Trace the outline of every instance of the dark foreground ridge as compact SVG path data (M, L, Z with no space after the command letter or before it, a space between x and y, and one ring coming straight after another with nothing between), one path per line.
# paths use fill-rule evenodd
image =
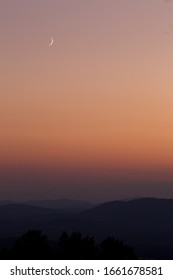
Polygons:
M43 260L53 259L70 260L85 260L98 259L102 260L127 259L136 259L134 251L131 247L127 246L121 241L117 240L113 237L108 237L99 243L97 243L93 237L85 236L84 238L80 232L75 232L69 235L64 231L57 242L51 243L47 238L42 232L37 230L32 230L34 231L29 231L21 237L17 239L13 247L9 249L5 248L1 249L0 254L0 260L12 260L10 259L18 260Z
M85 211L74 212L74 207L71 212L63 209L43 207L23 204L6 204L0 206L0 249L5 245L8 248L14 244L14 240L29 230L41 230L53 244L65 230L69 235L75 232L80 232L85 236L93 236L98 243L109 236L112 236L119 240L123 240L124 243L135 249L136 254L139 258L150 259L173 259L173 199L167 199L143 198L129 201L114 201L101 204L88 209L88 203Z

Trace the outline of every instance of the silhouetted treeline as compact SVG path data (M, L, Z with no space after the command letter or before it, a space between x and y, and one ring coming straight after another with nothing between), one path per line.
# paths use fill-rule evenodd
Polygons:
M97 244L93 237L85 236L83 237L80 232L75 232L69 235L64 231L58 240L58 241L53 243L47 239L47 238L41 231L37 230L29 231L16 240L15 245L10 249L5 248L1 249L0 254L0 259L4 260L13 259L19 260L22 259L27 260L52 259L56 259L64 260L68 259L75 260L108 259L136 259L134 251L131 247L127 246L121 241L117 240L113 237L108 237L99 243Z

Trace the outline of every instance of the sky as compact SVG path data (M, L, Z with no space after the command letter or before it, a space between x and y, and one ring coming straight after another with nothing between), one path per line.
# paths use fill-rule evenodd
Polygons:
M6 199L71 198L99 201L146 196L165 197L173 198L173 78L173 1L155 0L65 0L0 0L0 35L1 39L0 62L0 198ZM49 46L52 36L54 40L53 46Z

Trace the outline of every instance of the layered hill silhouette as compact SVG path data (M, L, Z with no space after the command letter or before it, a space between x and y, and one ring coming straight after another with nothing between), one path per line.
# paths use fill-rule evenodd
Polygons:
M80 214L81 217L94 221L101 221L106 223L112 225L118 235L119 234L124 238L135 242L136 238L140 236L140 239L151 243L151 244L156 243L165 245L166 243L171 242L173 243L172 237L173 229L173 200L163 199L146 198L129 201L114 201L102 204L90 210L84 212Z
M160 257L158 258L166 258L173 257L173 199L167 199L143 198L129 201L115 201L104 203L90 209L76 213L72 211L70 213L61 209L48 208L22 204L8 204L0 206L0 226L0 239L1 241L7 238L15 238L22 234L28 230L41 230L47 235L49 239L54 240L65 230L69 233L76 231L80 231L82 234L86 234L90 236L94 236L98 241L109 236L114 236L119 239L136 248L139 253L152 258Z
M33 206L22 204L7 204L5 205L1 205L0 208L0 225L2 225L0 228L0 239L17 237L21 234L25 232L25 231L33 228L33 229L41 227L48 222L54 219L56 219L61 218L65 216L65 212L55 209L56 210L41 207Z
M89 202L87 201L80 200L64 199L58 199L56 200L42 200L28 201L24 202L29 205L44 207L49 208L57 209L69 212L78 212L86 210L98 205Z
M29 205L42 207L47 208L57 209L62 210L68 212L78 212L86 210L95 207L93 206L97 206L97 204L91 203L87 201L80 200L66 199L59 199L55 200L51 199L46 199L48 200L37 200L25 201L21 204L25 204ZM0 206L10 204L19 204L18 202L10 200L5 201L1 200L0 202Z

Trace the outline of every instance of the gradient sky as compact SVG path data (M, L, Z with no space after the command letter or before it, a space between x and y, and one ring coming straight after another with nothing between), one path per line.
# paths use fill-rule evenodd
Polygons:
M0 184L0 195L2 199L52 198L59 197L80 198L98 201L139 196L173 197L173 50L173 1L152 0L36 0L0 0L0 36L1 40L0 57ZM55 39L53 46L49 47L51 36Z

